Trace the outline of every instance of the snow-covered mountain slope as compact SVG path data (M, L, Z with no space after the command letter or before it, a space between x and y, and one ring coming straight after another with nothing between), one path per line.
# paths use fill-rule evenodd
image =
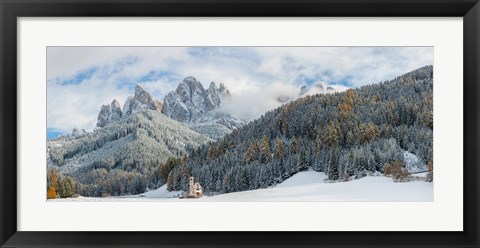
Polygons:
M325 173L321 172L317 172L315 171L311 168L310 168L306 171L301 171L277 185L274 187L293 187L310 184L317 183L322 183L328 180L328 178Z
M54 201L190 201L194 202L199 201L221 201L240 202L251 201L255 202L278 201L294 201L298 202L302 201L367 202L426 202L433 201L433 186L431 183L418 181L405 183L396 183L390 178L382 176L368 176L358 180L344 182L330 183L323 182L327 177L325 173L310 170L300 172L281 183L270 188L230 193L213 196L207 196L197 199L178 199L177 197L182 191L168 192L165 185L157 189L139 195L126 197L90 198L80 197L82 198L58 199Z
M217 140L218 140L228 134L233 130L227 128L223 125L215 123L204 123L202 124L198 124L190 126L193 130L197 132L205 135L212 139Z
M242 126L244 122L228 114L214 111L219 108L224 100L231 95L222 83L218 88L214 82L211 83L208 89L204 89L201 83L194 77L187 77L180 83L175 91L172 91L165 96L163 103L162 113L171 118L180 122L187 123L192 126L210 124L219 124L224 126L229 129L234 129Z
M142 167L150 165L157 165L170 157L177 157L185 154L187 149L196 147L212 140L207 137L192 130L184 124L174 121L155 110L146 109L129 115L125 115L120 119L92 132L76 136L65 137L48 141L47 145L49 153L49 166L58 167L60 171L74 176L80 171L88 172L88 169L102 168L113 169L119 169L142 172Z

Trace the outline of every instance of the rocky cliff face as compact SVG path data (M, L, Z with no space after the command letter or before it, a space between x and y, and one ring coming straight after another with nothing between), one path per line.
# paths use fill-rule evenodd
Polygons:
M135 93L133 97L129 96L126 101L123 108L123 114L128 115L136 112L140 110L146 109L157 110L157 106L148 92L145 91L141 86L137 84L135 88Z
M220 83L220 86L217 88L216 84L212 81L206 93L205 100L205 106L207 111L211 111L221 106L222 99L225 99L230 96L229 92L226 88L223 83Z
M123 116L132 114L145 109L156 110L158 109L158 106L162 106L160 102L155 102L152 98L149 93L144 90L141 86L137 84L135 88L135 92L134 96L129 96L126 101L124 105L122 110L118 101L114 99L110 105L103 105L97 118L97 127L104 127L108 124L120 119Z
M195 78L191 77L187 77L178 85L176 90L169 93L165 96L163 103L162 113L171 118L178 121L183 122L189 122L195 119L203 114L204 108L204 99L205 91L202 85Z
M113 121L117 120L121 118L123 114L119 104L117 100L113 100L111 104L109 105L102 105L100 112L97 118L97 127L103 127L107 125L109 123Z
M155 100L155 104L157 108L157 110L161 111L163 107L163 103L161 101Z
M228 90L222 83L218 88L214 82L211 83L208 89L204 89L201 83L194 77L187 77L179 85L176 90L171 92L166 95L163 104L162 113L175 120L186 123L194 124L221 124L229 129L233 129L243 125L243 121L240 120L227 114L214 112L214 110L221 106L223 100L231 96Z

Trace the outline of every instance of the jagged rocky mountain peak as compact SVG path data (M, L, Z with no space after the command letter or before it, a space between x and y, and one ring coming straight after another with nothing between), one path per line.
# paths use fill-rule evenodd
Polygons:
M220 118L218 114L208 113L217 109L221 106L223 98L229 95L229 91L222 82L218 88L215 82L211 82L206 91L203 85L195 77L189 76L184 79L179 85L176 90L167 94L164 99L162 113L175 120L182 122L198 124L203 124L207 123L211 124L215 123L223 125L230 129L233 127L237 127L243 122L236 118L226 115ZM228 123L227 119L231 118L231 123Z
M120 104L115 98L110 105L102 105L99 113L97 119L97 127L104 127L108 124L114 121L119 120L123 116L132 114L141 110L146 109L157 110L161 104L155 102L147 91L145 91L141 85L137 84L135 87L135 91L134 96L127 97L122 109Z
M230 93L228 89L223 83L220 83L218 90L219 94L223 95L221 96L224 97L229 97L230 95Z
M207 93L205 99L205 104L207 111L210 111L214 109L219 107L221 102L221 96L219 95L219 91L215 83L213 82L212 81L207 91Z
M198 81L195 77L189 76L184 79L183 82L185 84L189 87L190 92L193 93L199 92L204 93L205 91L204 87L203 86L200 81ZM180 88L180 85L179 86Z
M121 118L123 114L119 103L115 98L110 105L102 105L99 113L97 119L97 127L103 127L107 125L109 123L113 121L117 120Z
M226 88L224 84L225 83L220 83L219 88L220 91L224 91Z
M120 108L120 103L115 99L114 99L111 104L112 110L113 108L118 109L116 108L120 109L121 107Z
M133 97L131 96L128 97L123 107L123 111L122 111L124 115L128 115L136 112L140 110L146 109L157 110L157 106L151 96L147 91L145 91L141 85L137 84L135 87L135 93Z
M146 94L148 94L148 92L146 92L140 84L136 84L135 89L135 96L136 98L140 98L144 96Z
M186 76L182 82L188 85L195 84L200 84L200 83L195 77L191 76L187 76L187 78Z
M196 106L202 103L201 99L204 94L205 94L205 90L203 86L195 77L189 76L184 79L178 86L175 92L180 98L182 102L191 102L195 104Z
M123 115L122 110L120 106L120 103L115 99L114 99L111 104L110 107L111 107L112 115L114 116L113 119L120 119L122 116Z
M213 90L217 91L218 89L215 83L216 82L211 81L213 82L210 83L209 90Z

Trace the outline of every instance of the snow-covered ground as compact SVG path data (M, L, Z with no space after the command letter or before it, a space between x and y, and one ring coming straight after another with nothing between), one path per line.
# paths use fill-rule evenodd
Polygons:
M323 183L328 178L326 174L321 172L317 172L310 168L309 169L308 171L302 171L296 174L279 184L274 187L275 188L294 187L298 186L311 185L309 184Z
M356 180L346 182L328 183L324 181L327 177L324 173L309 170L298 173L281 183L275 186L270 188L216 195L217 196L205 196L199 199L179 199L175 197L182 192L168 192L165 185L157 189L139 195L127 197L116 197L98 198L82 197L76 198L48 200L51 201L180 201L187 202L194 201L225 201L236 202L289 201L340 201L367 202L371 201L376 202L416 202L433 201L433 183L417 181L407 182L395 182L390 178L382 176L369 176Z
M132 196L126 196L121 198L124 198L171 198L176 198L183 192L181 191L173 191L169 192L167 189L167 185L166 184L155 190L151 190L147 192L138 195Z

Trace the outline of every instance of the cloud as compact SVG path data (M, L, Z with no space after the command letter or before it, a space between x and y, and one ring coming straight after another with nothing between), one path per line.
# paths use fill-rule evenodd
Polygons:
M336 89L345 89L388 80L419 67L433 63L433 47L47 47L47 126L52 129L70 132L73 127L82 128L91 131L95 125L98 112L102 104L108 104L115 98L122 104L128 95L133 94L135 84L139 83L157 99L162 99L170 91L175 89L182 79L188 76L195 76L206 88L213 80L217 83L223 82L233 95L229 105L223 106L221 110L247 120L259 117L263 113L280 105L278 98L293 99L298 95L300 86L322 83L335 86ZM308 93L319 93L312 90Z
M217 110L220 112L229 113L241 119L248 121L252 120L261 116L262 114L279 106L284 102L282 99L289 100L298 98L301 89L293 85L279 82L275 82L265 87L252 87L251 89L238 92L233 92L230 99Z

